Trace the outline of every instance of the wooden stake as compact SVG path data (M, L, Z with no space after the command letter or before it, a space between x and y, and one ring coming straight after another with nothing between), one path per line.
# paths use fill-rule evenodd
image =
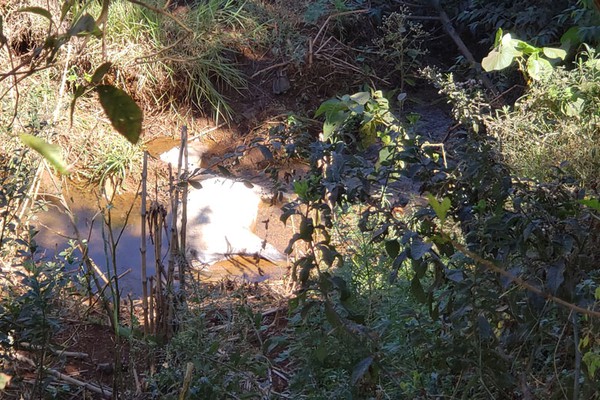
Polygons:
M144 325L144 336L147 337L149 328L148 305L148 286L147 288L148 281L147 277L146 240L146 209L147 187L147 162L148 152L144 150L142 175L141 212L141 245L140 249L141 257L141 269L142 291L143 299L142 297L142 302Z

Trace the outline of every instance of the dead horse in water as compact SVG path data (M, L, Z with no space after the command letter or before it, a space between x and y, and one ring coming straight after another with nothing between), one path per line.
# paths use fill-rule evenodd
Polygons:
M199 182L202 187L198 189L190 187L188 194L186 240L187 246L186 257L192 260L196 260L205 265L211 265L232 255L247 255L258 256L275 263L286 259L286 256L270 244L253 233L256 221L259 204L268 192L259 185L253 185L223 177L214 177Z

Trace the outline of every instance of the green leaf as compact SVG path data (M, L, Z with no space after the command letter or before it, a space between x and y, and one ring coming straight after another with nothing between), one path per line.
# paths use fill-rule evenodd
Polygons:
M218 165L217 168L218 169L220 174L226 177L233 177L233 175L231 171L225 167L220 165Z
M499 28L496 33L494 43L494 47L498 47L501 43L503 35L503 30L500 28Z
M512 39L509 33L502 37L501 44L491 51L487 56L483 58L481 65L485 71L501 70L510 66L515 58L522 56L522 52L515 47L522 41Z
M450 209L451 203L449 198L444 198L442 202L443 203L439 203L435 197L431 194L427 192L427 196L430 205L434 210L439 219L440 219L442 224L444 223L447 215L448 210Z
M60 147L57 145L48 143L44 140L38 137L28 134L21 134L20 137L21 141L26 145L39 153L53 166L62 174L68 174L68 170L63 161Z
M531 56L527 61L527 72L530 77L535 80L541 80L547 78L551 76L553 72L553 68L549 61L545 59L535 56Z
M581 204L591 208L597 211L600 211L600 200L596 198L592 198L590 199L584 199L577 201Z
M371 99L371 96L369 92L358 92L350 96L350 99L355 102L363 106Z
M335 112L337 112L344 109L344 105L343 104L340 100L336 99L330 99L322 103L315 113L315 117L317 117L323 114L331 114Z
M419 279L415 276L411 281L411 291L412 293L415 297L418 302L422 303L426 303L427 301L427 296L421 284Z
M591 379L594 380L595 376L596 370L600 368L600 354L595 353L591 351L590 351L586 353L585 353L582 359L584 359L583 360L587 367L588 373Z
M385 248L386 252L390 258L396 258L399 253L400 250L400 246L397 240L389 240L385 242Z
M415 260L421 259L432 247L432 243L428 243L423 241L419 239L414 239L412 242L410 250L411 258Z
M580 97L576 97L575 101L566 102L561 105L561 111L567 116L572 117L576 117L578 118L581 114L584 108L585 104L585 100Z
M65 0L62 5L61 10L61 15L60 19L61 23L65 18L75 2L75 0Z
M99 85L96 89L99 95L100 102L113 127L129 141L135 145L138 141L141 133L143 116L142 111L126 92L113 86L107 85Z
M518 51L524 53L522 54L532 55L537 54L541 51L540 50L539 48L529 44L530 43L516 39L511 39L510 44L512 46Z
M595 292L595 296L596 300L600 300L600 287L599 287L597 288L596 288Z
M314 226L312 218L305 218L307 217L303 218L300 224L299 234L301 239L309 243L312 239L312 235L314 231Z
M501 52L497 50L492 50L488 55L483 58L481 64L483 69L488 72L496 70L501 70L511 65L515 57L511 54L506 52Z
M560 48L557 48L543 47L542 51L547 58L554 59L559 59L564 60L567 54L565 50Z
M582 41L580 33L580 27L575 26L568 29L560 38L561 46L565 48L569 49L580 44Z
M195 180L189 180L188 183L195 189L202 189L202 186L200 182Z
M369 369L373 362L373 356L369 356L359 362L353 369L351 380L352 385L356 385L361 378L369 371Z
M86 13L79 18L72 26L67 32L67 36L83 36L92 35L98 37L98 38L102 36L102 32L97 26L94 18L90 14Z
M105 75L109 70L111 68L112 64L111 62L105 62L97 68L92 76L91 81L91 83L96 84L100 83Z
M25 7L16 11L19 12L27 12L39 15L49 20L51 24L53 23L52 16L52 14L47 10L43 8L39 7Z

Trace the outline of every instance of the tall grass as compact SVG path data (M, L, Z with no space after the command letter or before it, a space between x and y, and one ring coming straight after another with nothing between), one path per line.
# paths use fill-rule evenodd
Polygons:
M117 70L115 77L121 86L129 88L134 95L148 107L156 107L189 105L216 116L230 116L231 109L224 93L231 90L238 91L246 87L246 81L234 62L234 55L246 29L255 29L255 25L251 19L245 16L243 6L232 0L212 0L178 10L171 17L123 0L111 1L106 36L106 58L114 64ZM99 65L102 54L102 43L96 43L91 50L94 65ZM164 9L164 0L153 0L146 4L156 9ZM91 11L94 15L100 12L100 6L95 4Z

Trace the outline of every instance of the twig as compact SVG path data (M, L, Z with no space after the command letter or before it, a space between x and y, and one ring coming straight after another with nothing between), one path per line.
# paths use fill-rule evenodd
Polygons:
M260 70L253 74L250 78L252 79L263 73L279 67L283 67L288 65L289 63L290 65L290 61L285 61L277 64L275 64Z
M472 67L477 73L488 90L494 95L498 92L492 82L483 73L481 69L481 65L476 61L474 57L460 37L454 28L450 19L440 4L440 0L429 0L438 13L443 26L447 33L455 43L463 55L468 60Z
M147 260L146 255L147 251L146 244L146 216L147 180L147 166L148 152L144 150L142 173L141 180L142 178L141 207L141 244L140 248L141 258L141 270L142 296L143 294L142 303L144 326L144 336L147 337L150 324L149 325L148 308L148 289L147 266Z
M74 358L81 359L89 359L89 354L81 352L76 352L66 351L49 348L48 350L57 356L61 356ZM24 350L32 351L36 351L43 350L42 346L36 345L31 344L27 342L22 342L17 345Z
M181 132L181 145L179 157L179 166L182 166L182 157L183 159L183 173L186 178L183 183L182 197L181 202L182 200L181 225L179 235L180 242L178 248L180 254L185 255L186 247L187 212L188 181L187 178L189 174L188 167L188 135L187 126L183 125ZM179 271L180 289L183 293L185 289L185 262L181 261L178 266Z
M186 368L183 384L180 394L178 398L180 400L185 400L187 397L187 393L188 393L192 378L193 371L194 369L194 365L192 362L188 362Z
M313 39L313 42L315 42L329 22L332 18L334 18L346 15L355 14L368 13L370 9L361 9L359 10L354 10L336 13L329 16L327 18Z
M224 122L222 123L217 125L213 127L203 130L198 134L188 139L188 142L191 141L201 138L206 135L222 127L228 124Z
M562 299L552 295L526 282L522 279L501 268L494 263L481 257L475 253L469 250L463 245L449 238L448 238L451 244L458 250L486 268L508 279L512 282L544 298L573 311L593 317L600 318L600 312L584 308L568 302Z
M69 43L67 46L67 52L60 87L55 109L54 111L53 120L54 124L56 124L58 119L61 105L65 90L68 70L69 68L69 63L71 55L72 49L72 45Z
M580 348L579 347L579 331L577 313L573 311L570 316L573 327L573 338L575 353L575 365L573 381L573 400L579 400L580 385L579 380L580 380L581 366L582 357Z
M93 384L88 382L84 382L62 373L54 369L49 368L45 370L51 375L57 378L66 382L86 389L103 396L106 398L112 398L113 393L112 390L104 386L100 385ZM20 354L16 354L17 360L27 363L36 369L37 367L34 361L29 358L25 356Z

